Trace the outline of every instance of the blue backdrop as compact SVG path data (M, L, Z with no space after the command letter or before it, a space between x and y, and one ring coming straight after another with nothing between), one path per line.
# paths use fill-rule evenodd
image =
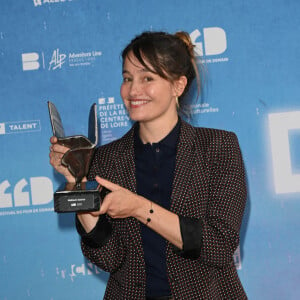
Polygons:
M74 214L57 215L53 211L53 192L63 179L50 168L48 156L51 131L47 107L47 100L54 102L61 114L67 135L87 133L87 119L90 105L96 101L101 130L101 145L120 136L129 129L130 123L119 94L119 87L122 79L120 52L133 36L145 30L188 31L196 46L198 61L205 64L203 101L191 102L191 121L194 125L232 130L238 135L246 166L249 194L242 230L241 244L234 257L241 280L250 299L300 299L299 280L300 251L299 224L300 194L300 68L299 54L300 2L296 0L234 1L202 0L128 1L92 0L17 0L13 1L1 1L0 10L0 235L0 299L102 299L108 275L87 262L81 254L78 235L74 229Z

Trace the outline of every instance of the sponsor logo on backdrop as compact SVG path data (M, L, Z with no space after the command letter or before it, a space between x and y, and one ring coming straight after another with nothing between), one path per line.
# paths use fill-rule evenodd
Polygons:
M6 134L19 133L33 132L37 131L37 132L41 131L41 129L40 120L26 120L24 121L16 121L10 122L0 123L0 135Z
M125 107L123 103L115 103L115 97L109 97L107 98L98 98L98 115L101 132L102 140L103 143L107 143L119 137L115 136L114 129L128 127L131 125L129 116Z
M28 179L23 178L13 185L7 180L5 180L0 183L0 216L11 215L15 215L37 213L41 213L46 212L53 211L53 207L49 207L49 203L53 200L53 185L51 180L47 177L32 177Z
M74 0L33 0L33 3L35 7L40 6L44 4L52 4L59 3L70 2Z
M104 272L92 263L88 263L84 264L80 264L78 265L72 264L71 266L65 267L56 267L56 275L63 279L69 279L73 282L75 277L80 277L90 275L96 275Z
M242 268L242 264L240 252L240 247L239 245L234 253L233 257L235 266L237 270L241 270Z
M199 61L203 63L216 63L225 62L229 61L229 58L224 56L224 54L227 48L227 40L226 33L223 28L217 27L208 27L201 30L197 29L190 33L191 40L195 46L195 55L198 56Z
M39 58L39 54L35 52L31 52L33 53L23 53L22 56L22 61L23 71L36 70L38 70L40 67Z
M65 63L66 57L67 55L59 52L59 49L55 49L57 50L54 50L52 55L51 60L49 63L49 70L54 70L58 68L62 69L61 68L64 63Z
M0 135L2 135L6 133L5 127L5 123L0 123Z
M300 111L291 111L293 112L273 113L268 115L270 138L273 167L273 171L275 190L276 194L291 193L300 193L300 173L293 172L293 163L291 154L293 149L291 149L291 138L293 134L300 136Z
M78 67L89 66L93 65L100 56L102 56L102 52L98 50L94 50L83 52L71 52L67 53L58 48L51 51L50 55L43 51L38 53L39 52L22 53L22 65L23 71L33 71L41 69L44 70L52 71L66 67Z
M210 113L218 113L220 108L211 106L209 103L197 103L195 104L191 104L185 105L184 104L183 109L187 114L188 116L192 117L195 115Z

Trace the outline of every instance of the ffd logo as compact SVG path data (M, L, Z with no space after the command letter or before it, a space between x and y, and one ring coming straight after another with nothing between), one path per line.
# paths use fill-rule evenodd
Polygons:
M221 54L225 52L227 48L227 42L225 30L219 27L210 27L208 28L203 28L203 31L201 32L197 29L194 30L190 35L192 41L195 46L195 54L198 56L204 56L217 55Z

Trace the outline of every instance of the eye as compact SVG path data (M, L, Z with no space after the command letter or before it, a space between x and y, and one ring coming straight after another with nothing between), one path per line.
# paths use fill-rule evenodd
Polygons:
M148 82L153 81L153 77L149 76L145 76L143 79L143 81Z
M126 76L127 77L123 77L123 82L126 83L124 82L128 82L132 81L131 78Z

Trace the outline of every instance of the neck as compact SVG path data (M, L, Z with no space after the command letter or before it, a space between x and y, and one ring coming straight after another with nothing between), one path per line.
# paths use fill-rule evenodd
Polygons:
M172 119L172 121L167 122L167 124L164 122L158 122L148 123L140 122L139 135L143 143L150 143L150 144L159 142L160 141L170 133L171 131L175 126L178 120L178 115L176 115L176 118Z

